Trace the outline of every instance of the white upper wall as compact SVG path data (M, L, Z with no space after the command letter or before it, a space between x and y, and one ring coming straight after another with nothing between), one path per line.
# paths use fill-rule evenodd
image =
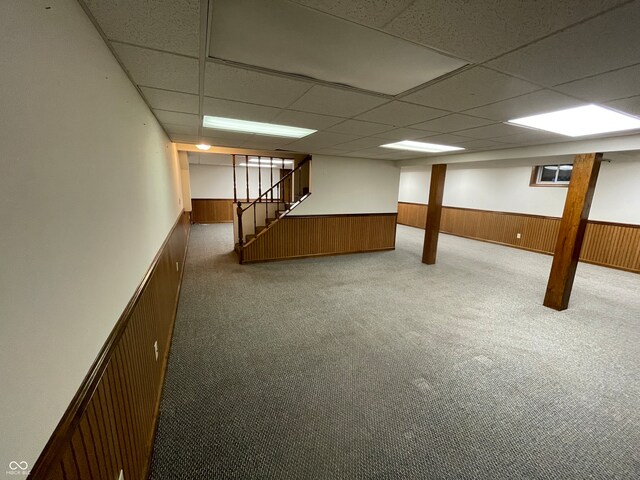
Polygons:
M232 166L199 164L191 164L189 168L190 174L191 194L193 199L233 199L233 170ZM260 169L262 190L263 194L271 185L271 171L268 167L259 169L254 167L249 169L249 186L250 198L254 199L258 197L260 179L258 173ZM236 173L237 191L240 199L246 199L246 173L244 167L237 167ZM273 169L273 184L279 180L279 169Z
M567 188L554 187L530 187L531 166L478 168L464 168L463 164L450 165L447 171L443 204L449 206L532 214L558 217L562 215ZM590 215L590 219L623 223L640 224L640 161L616 161L602 163ZM400 179L399 201L419 203L428 203L430 169L425 171L411 171L403 169Z
M318 155L313 155L311 170L311 196L298 207L291 212L291 216L308 215L366 213L393 213L397 212L398 189L400 170L392 161Z
M0 470L12 461L25 461L32 466L61 417L176 220L182 207L177 153L76 0L34 1L0 1L0 160L1 164L0 185L0 250L2 254L0 284Z

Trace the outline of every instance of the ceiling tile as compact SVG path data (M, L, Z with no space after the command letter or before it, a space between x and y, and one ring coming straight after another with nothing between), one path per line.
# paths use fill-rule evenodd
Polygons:
M483 139L468 141L461 145L464 148L469 151L483 149L489 149L510 148L513 146L507 144L495 141Z
M460 111L494 102L537 90L539 87L524 81L481 67L474 67L429 86L423 88L402 98L403 100L428 106L456 111Z
M116 52L126 68L138 85L198 94L198 61L194 59L122 44L113 44Z
M634 115L640 115L640 96L635 96L629 98L621 99L609 102L606 103L606 106L616 109L622 112L628 113Z
M357 118L363 120L367 120L397 127L402 127L425 121L434 118L446 115L448 112L431 108L399 101L393 101L358 116Z
M329 116L283 109L273 120L274 123L311 129L322 130L344 120L340 117Z
M372 95L330 87L315 85L305 94L289 107L292 109L315 113L338 116L341 117L351 117L377 106L388 101L387 99Z
M172 142L178 143L197 144L202 142L217 146L234 147L242 147L248 138L228 138L205 136L178 134L168 134Z
M418 140L423 142L439 144L453 146L457 146L466 142L474 140L474 138L467 137L459 135L449 134L439 134L441 135L430 136L424 137Z
M256 66L274 71L291 73L341 85L347 85L367 91L396 95L462 67L466 62L394 35L287 1L243 0L215 0L212 7L209 41L209 54L211 58L230 60L243 64ZM242 25L242 33L238 35L238 25Z
M379 138L375 137L364 137L362 138L343 143L338 144L334 147L339 148L343 148L349 151L358 150L366 148L376 147L390 142L386 139Z
M168 134L198 135L199 127L197 126L178 125L169 123L162 122L162 125Z
M286 145L290 143L290 139L279 138L275 137L262 136L258 135L254 135L242 145L246 148L264 149L268 150L277 149L287 149Z
M479 1L459 0L436 1L430 0L418 0L383 28L398 35L479 63L535 40L576 22L581 21L625 0L540 0L534 1L488 0Z
M495 122L491 120L459 114L452 114L425 122L418 124L412 125L412 128L423 129L434 132L448 133L450 132L487 125Z
M358 136L341 134L328 132L318 132L296 140L288 144L286 148L298 150L305 150L313 148L320 148L333 147L339 144L358 139Z
M361 24L372 26L381 27L394 18L411 4L413 0L396 0L392 2L385 0L362 0L358 1L348 0L292 0L296 3L303 5L343 18L348 19Z
M528 129L523 129L522 133L506 136L496 137L492 140L512 144L521 144L521 145L537 143L553 143L571 140L571 138L566 136L538 130Z
M640 63L640 49L636 48L640 40L640 3L636 1L608 12L596 18L560 32L489 63L491 67L523 77L547 86L552 86L634 64Z
M159 110L154 110L154 112L159 121L164 124L166 123L169 124L191 126L199 127L200 124L198 115L189 114L169 111Z
M316 148L313 153L318 154L327 155L331 155L340 156L344 154L349 152L349 150L347 149L343 149L336 147L329 147L327 148Z
M640 95L640 65L636 65L630 67L557 86L555 89L571 95L579 97L590 102L602 102L615 99L626 98L631 96Z
M205 89L205 96L283 108L287 106L297 99L309 89L312 84L275 75L271 75L251 70L243 69L217 63L208 62L206 66Z
M387 125L356 120L347 120L342 123L332 126L326 130L329 131L340 133L359 135L367 136L368 135L373 135L390 130L392 128Z
M343 156L347 157L356 158L381 159L382 159L382 155L368 150L357 150L359 151L354 151L343 154Z
M461 135L477 139L489 139L491 138L517 134L522 133L522 127L514 126L501 123L496 123L496 124L464 130L457 133Z
M281 110L277 108L234 101L219 99L208 97L204 97L203 110L203 115L207 115L262 122L272 122L275 118Z
M83 0L109 40L115 40L176 53L198 57L199 48L200 0L165 0L143 1L121 1Z
M466 111L466 113L486 118L491 118L498 121L505 121L526 116L548 112L572 107L581 105L585 103L570 97L548 90L542 90L528 94Z
M145 87L141 87L142 92L152 108L185 113L199 114L199 103L197 95L188 94L171 91Z
M423 130L419 130L411 128L398 128L377 134L377 137L382 138L389 140L397 140L395 141L410 140L420 138L422 138L430 133L435 135L439 132L430 132Z

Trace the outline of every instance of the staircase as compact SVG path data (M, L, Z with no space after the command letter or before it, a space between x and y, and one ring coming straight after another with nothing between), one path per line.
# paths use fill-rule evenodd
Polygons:
M280 168L281 178L276 183L270 182L271 187L262 193L262 180L260 175L258 198L252 201L241 201L237 199L235 161L234 157L234 194L236 205L236 214L234 221L235 249L239 256L240 263L242 263L244 249L263 235L268 235L269 230L279 221L304 201L311 195L310 188L310 173L311 157L307 156L290 170ZM273 175L274 162L278 161L284 167L287 159L260 158L259 165L271 168L271 175ZM263 168L258 168L259 175ZM250 194L247 189L247 200ZM247 170L247 185L249 184Z

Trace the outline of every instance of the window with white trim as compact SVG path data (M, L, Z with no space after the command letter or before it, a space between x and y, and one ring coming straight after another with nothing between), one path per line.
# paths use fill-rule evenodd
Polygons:
M573 167L571 164L555 164L551 165L542 165L534 167L533 169L530 186L568 186L570 181Z

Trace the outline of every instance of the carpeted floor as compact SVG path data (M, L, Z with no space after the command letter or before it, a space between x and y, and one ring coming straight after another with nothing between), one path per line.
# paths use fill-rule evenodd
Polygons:
M580 264L569 310L559 313L541 306L551 261L548 256L441 234L437 266L420 264L423 231L399 225L396 251L239 266L231 249L231 225L193 226L151 469L150 479L500 479L639 479L640 471L640 275Z

